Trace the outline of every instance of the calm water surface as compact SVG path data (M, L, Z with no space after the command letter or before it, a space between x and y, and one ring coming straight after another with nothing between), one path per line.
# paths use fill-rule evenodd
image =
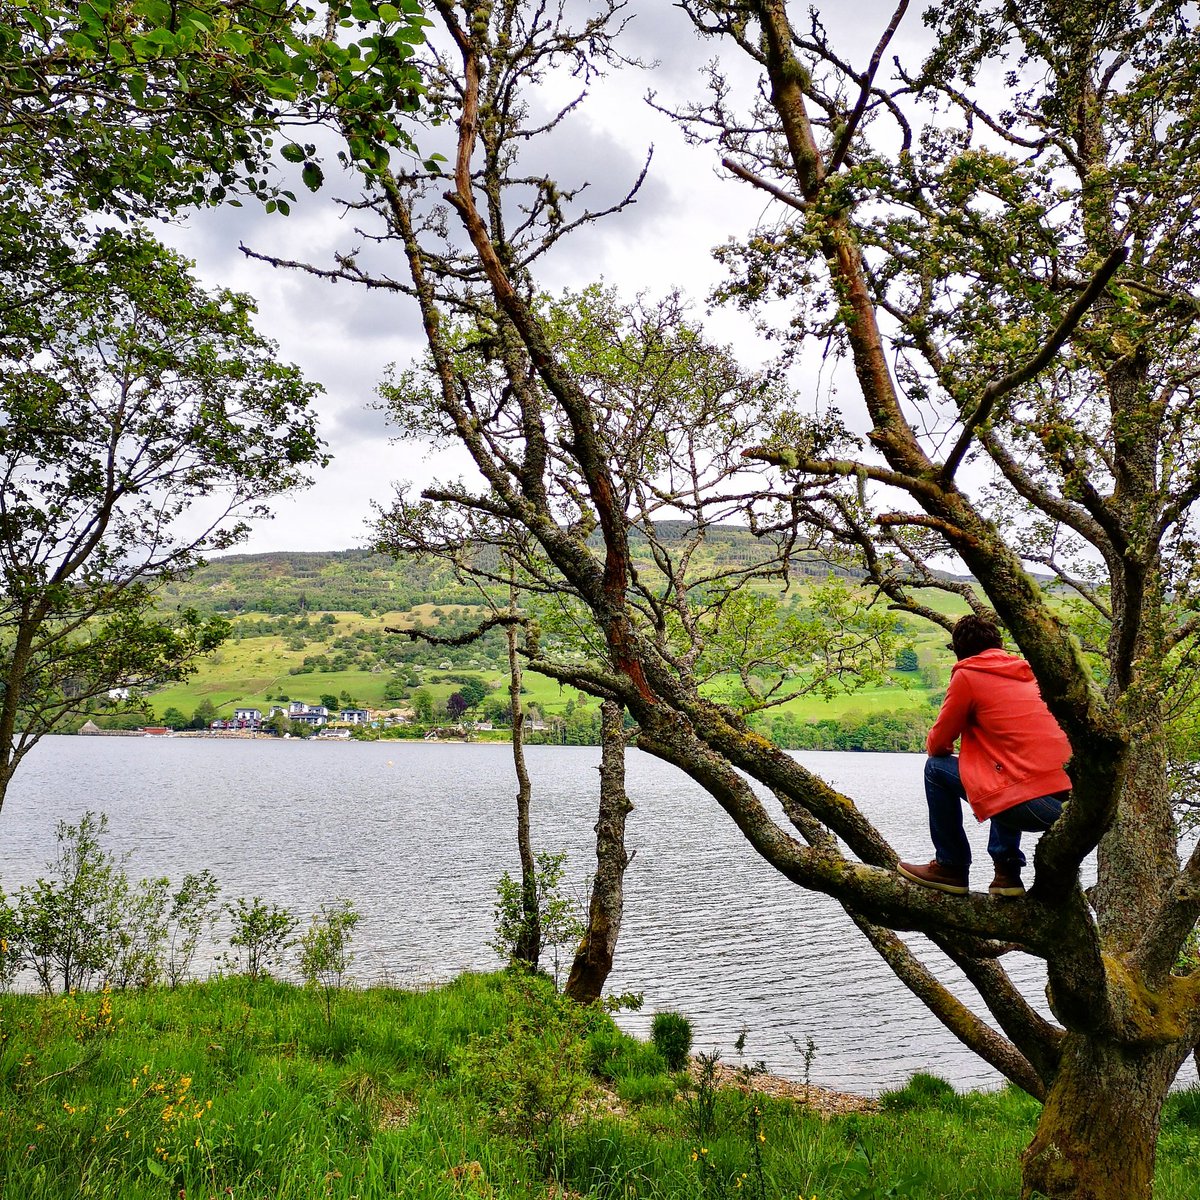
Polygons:
M353 899L360 912L355 975L405 984L446 980L466 969L493 969L499 961L489 949L495 881L503 870L517 871L510 747L502 745L49 737L20 768L0 818L0 884L9 892L46 870L57 820L75 821L87 809L108 813L113 850L130 850L129 874L171 876L209 867L229 897L258 894L304 913L339 895ZM681 772L635 750L628 760L628 790L633 804L626 845L635 854L626 877L626 915L609 990L643 992L645 1008L620 1020L630 1030L646 1035L653 1011L674 1008L692 1017L698 1050L716 1047L733 1062L732 1044L745 1028L747 1056L784 1075L803 1076L805 1041L816 1044L811 1081L868 1094L902 1084L914 1070L932 1070L962 1087L996 1086L1001 1078L960 1046L897 982L834 902L795 888L755 857L729 819ZM572 884L582 899L593 848L599 748L530 747L538 847L568 850ZM854 798L903 855L924 859L929 853L918 755L802 753L796 757ZM977 889L989 879L985 829L968 820L976 857ZM1040 998L1038 964L1023 958L1014 964L1028 996ZM923 958L944 965L940 952L914 937ZM945 975L964 996L971 987L948 967Z

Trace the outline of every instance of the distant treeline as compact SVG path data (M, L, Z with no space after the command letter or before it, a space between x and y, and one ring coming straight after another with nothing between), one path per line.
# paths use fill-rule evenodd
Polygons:
M924 752L927 732L936 718L936 710L931 707L861 714L851 713L835 718L826 718L813 722L799 720L789 714L781 714L761 723L763 732L778 746L789 749L887 752Z

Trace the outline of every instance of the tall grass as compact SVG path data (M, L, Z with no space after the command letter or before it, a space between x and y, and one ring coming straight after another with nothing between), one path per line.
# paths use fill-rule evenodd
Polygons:
M7 1200L157 1200L228 1196L277 1200L484 1197L496 1199L577 1195L603 1198L816 1197L832 1200L886 1195L1007 1200L1017 1194L1017 1157L1036 1120L1036 1104L1016 1092L959 1095L940 1081L918 1076L906 1089L883 1098L880 1112L823 1120L787 1101L719 1092L711 1135L700 1145L677 1085L653 1047L623 1036L602 1013L577 1017L540 985L516 987L502 976L468 976L426 993L375 989L340 993L328 1021L319 995L269 980L219 979L174 990L62 997L0 996L0 1196ZM1186 1093L1172 1100L1162 1141L1157 1196L1162 1200L1194 1196L1194 1165L1200 1142L1200 1096ZM562 1102L562 1114L537 1107Z

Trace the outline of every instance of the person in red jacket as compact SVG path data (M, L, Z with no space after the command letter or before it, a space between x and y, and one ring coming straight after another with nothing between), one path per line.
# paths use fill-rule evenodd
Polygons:
M991 820L988 851L995 864L995 877L988 890L995 896L1019 896L1025 891L1020 876L1025 859L1020 847L1021 832L1044 832L1058 818L1072 783L1063 767L1071 753L1069 742L1042 699L1031 669L1024 659L1003 651L1000 631L990 619L972 614L960 618L951 634L957 659L939 715L927 738L927 759L924 775L930 830L936 856L927 866L900 862L898 872L910 881L951 894L967 894L971 851L964 831L961 801L966 799L978 821ZM953 755L955 741L961 742L958 758Z

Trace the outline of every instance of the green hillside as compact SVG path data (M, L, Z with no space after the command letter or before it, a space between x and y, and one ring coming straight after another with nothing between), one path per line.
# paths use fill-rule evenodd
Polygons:
M396 629L423 627L448 635L475 627L483 612L477 592L456 580L448 567L410 559L394 560L362 550L224 556L164 590L163 605L227 614L233 634L187 682L158 690L147 698L157 720L172 710L181 715L229 716L236 705L268 709L271 704L296 699L312 704L333 696L344 706L407 708L420 688L441 706L466 678L477 678L496 694L495 710L503 707L507 649L499 629L464 647L438 647L403 636ZM878 719L879 714L910 713L914 730L927 719L929 705L941 696L952 660L943 631L904 616L897 616L898 645L916 652L899 659L891 678L875 686L823 696L802 696L760 717L761 727L786 741L799 724L817 722L852 723ZM524 700L549 718L595 704L557 683L528 672ZM707 566L743 565L761 550L747 530L717 530L703 549ZM788 604L802 610L810 590L829 576L828 565L812 560L799 564ZM957 598L933 591L924 600L946 611L966 611Z
M440 605L470 603L478 599L475 590L455 579L452 570L441 564L407 557L396 560L364 549L321 552L282 552L252 555L238 554L216 557L186 580L171 585L164 590L165 602L214 612L284 614L354 611L366 615L387 611L406 611L420 604ZM749 565L763 560L764 546L749 530L731 525L712 528L691 562L695 573ZM797 580L828 577L830 565L816 556L799 554L792 565L792 575ZM655 571L646 541L634 535L631 548L640 570ZM668 545L675 536L682 538L688 527L684 522L662 522L658 527L659 538ZM479 551L480 564L487 565L488 550Z

